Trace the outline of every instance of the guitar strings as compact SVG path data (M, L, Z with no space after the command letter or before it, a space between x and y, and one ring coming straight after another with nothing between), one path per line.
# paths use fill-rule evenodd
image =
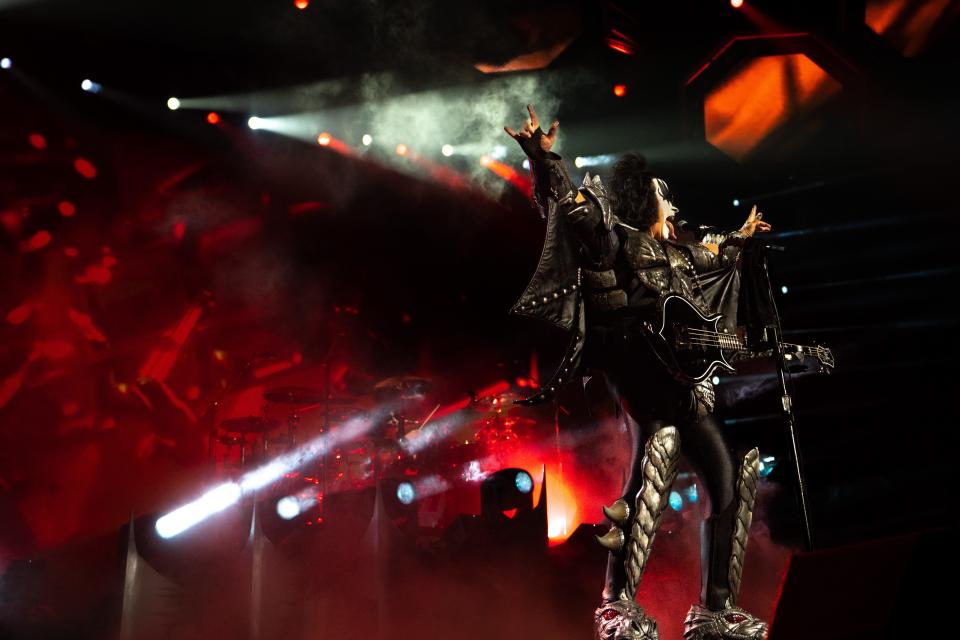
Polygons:
M687 333L702 339L714 340L710 343L695 343L703 346L725 346L728 348L747 348L742 339L738 336L700 329L688 328ZM780 343L784 346L797 348L802 352L806 352L813 354L824 353L824 347L816 346L811 347L792 343Z

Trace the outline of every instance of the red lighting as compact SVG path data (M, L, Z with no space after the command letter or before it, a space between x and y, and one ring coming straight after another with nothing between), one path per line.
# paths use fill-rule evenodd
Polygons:
M41 249L49 244L52 238L51 234L47 230L42 230L37 232L28 240L21 243L21 251L25 253Z
M607 38L607 45L613 50L626 55L634 55L634 48L627 42L613 38Z
M622 84L618 84L614 86L613 91L614 95L618 97L622 97L626 94L627 88L626 90L626 85Z
M396 153L401 156L403 156L407 155L408 151L408 149L407 145L401 143L396 146Z
M26 321L32 313L33 309L33 305L30 302L26 302L8 312L7 317L7 322L12 325L19 325Z
M731 0L730 4L733 8L738 9L743 6L743 0Z
M207 116L208 123L216 125L220 120L219 115L215 112L210 112Z
M91 179L95 178L97 174L97 169L90 161L79 156L74 163L75 170L84 178Z
M498 176L511 184L522 193L528 196L532 193L532 180L528 175L519 173L512 167L485 155L479 159L482 165Z
M317 139L318 144L322 146L326 146L330 144L331 140L331 137L329 133L321 133Z
M47 142L44 136L38 133L31 133L28 139L31 146L38 150L44 150L47 146Z
M74 216L76 212L76 208L74 204L68 201L61 201L58 205L58 210L63 217L70 217Z
M308 8L309 4L309 0L295 0L294 5L298 10L304 10Z

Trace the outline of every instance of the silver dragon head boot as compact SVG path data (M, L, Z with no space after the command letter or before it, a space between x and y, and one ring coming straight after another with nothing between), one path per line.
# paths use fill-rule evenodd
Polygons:
M642 608L634 601L622 599L603 604L597 608L594 614L596 640L659 640L659 632L655 621L646 615Z
M744 457L740 469L735 500L724 512L708 519L704 524L704 583L703 604L694 604L685 619L683 640L763 640L767 636L768 624L735 605L740 588L745 554L759 477L759 451L755 448Z
M615 573L608 585L604 603L595 610L595 640L659 640L659 634L655 620L647 615L635 601L637 590L651 552L654 538L669 498L670 490L678 471L680 439L675 427L669 426L660 429L649 438L641 464L643 482L635 496L627 496L602 509L612 524L610 530L597 540L611 552L610 564Z

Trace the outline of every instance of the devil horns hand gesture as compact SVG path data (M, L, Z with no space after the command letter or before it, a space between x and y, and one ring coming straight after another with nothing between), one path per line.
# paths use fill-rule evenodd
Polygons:
M532 158L549 153L557 139L558 121L554 121L546 133L542 131L538 117L532 105L526 105L530 116L518 132L509 127L504 127L506 133L516 140L527 155Z

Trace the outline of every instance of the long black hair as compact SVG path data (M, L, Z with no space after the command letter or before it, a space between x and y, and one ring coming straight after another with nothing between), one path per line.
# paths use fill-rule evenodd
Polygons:
M627 153L614 164L610 184L610 194L614 212L621 221L645 231L659 219L659 207L653 173L648 170L646 158L639 153Z

